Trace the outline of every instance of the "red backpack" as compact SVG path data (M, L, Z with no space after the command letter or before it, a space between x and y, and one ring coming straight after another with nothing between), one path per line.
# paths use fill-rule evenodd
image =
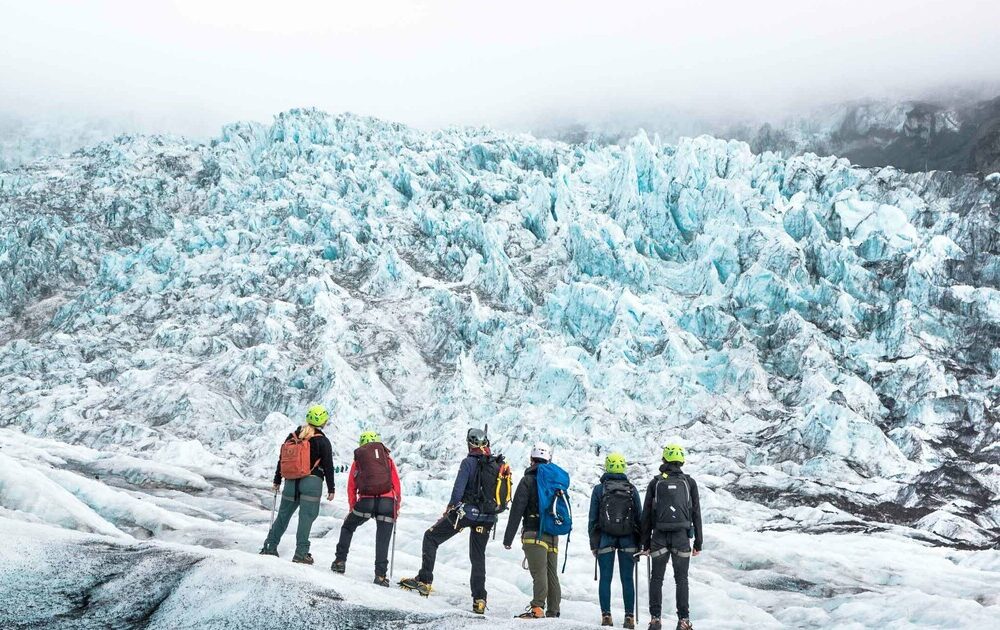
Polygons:
M393 490L389 451L381 442L373 442L355 449L354 456L357 467L355 480L359 496L380 496L388 493Z
M281 446L279 458L281 475L284 479L293 480L305 478L311 474L313 470L319 463L311 465L311 452L309 440L302 440L295 433Z

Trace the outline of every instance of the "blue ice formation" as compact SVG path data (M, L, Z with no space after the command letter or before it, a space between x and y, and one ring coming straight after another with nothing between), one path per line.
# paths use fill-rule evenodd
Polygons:
M576 452L572 468L587 475L609 448L651 470L666 435L681 435L718 506L757 505L763 527L783 508L828 501L875 527L907 526L932 541L986 545L1000 533L1000 415L1000 186L971 176L856 168L843 159L751 153L747 144L698 136L669 146L640 133L624 146L569 145L477 128L425 132L371 118L292 109L268 124L236 123L205 145L164 137L126 137L0 174L0 424L89 446L154 452L189 439L263 477L273 462L273 412L292 418L310 401L327 401L345 435L372 425L400 440L399 463L424 470L431 481L410 489L433 494L451 470L435 463L458 455L466 425L489 423L495 441L516 458L540 432L561 451ZM337 457L348 458L351 440L339 440Z

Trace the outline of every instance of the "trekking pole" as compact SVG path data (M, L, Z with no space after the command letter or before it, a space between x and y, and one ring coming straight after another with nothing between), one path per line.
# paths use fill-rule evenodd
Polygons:
M571 537L571 533L567 535L566 545L565 549L563 565L561 573L565 573L568 560L568 549Z
M594 570L594 581L598 581L598 557L596 552L595 551Z
M273 498L272 509L270 518L269 531L273 527L273 523L275 515L276 506L278 490L275 488Z
M394 563L395 548L396 538L396 520L394 520L393 523L392 540L390 562L390 568L389 575L391 579L393 577Z
M634 571L634 613L635 625L639 625L639 600L638 577L638 559L633 555L634 565L633 569Z

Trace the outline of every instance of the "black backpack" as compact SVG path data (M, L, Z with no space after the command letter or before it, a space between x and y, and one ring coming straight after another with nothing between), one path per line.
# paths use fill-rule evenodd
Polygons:
M512 475L510 467L505 461L503 454L494 456L482 456L478 458L476 474L465 502L475 506L483 514L492 515L501 513L508 508L512 495Z
M628 536L635 533L636 516L634 512L633 485L625 480L613 479L603 482L603 493L600 503L600 515L599 526L602 533L617 537Z
M664 474L657 478L654 493L654 507L655 529L661 531L680 531L689 529L692 525L692 519L693 509L689 484L685 475L681 474L674 476Z

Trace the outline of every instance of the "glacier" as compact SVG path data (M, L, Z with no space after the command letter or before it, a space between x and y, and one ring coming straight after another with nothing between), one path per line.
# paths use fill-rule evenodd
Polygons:
M576 511L582 514L605 453L622 450L637 483L652 476L664 441L678 435L689 450L689 471L703 487L707 546L692 570L692 621L715 627L988 627L1000 620L1000 500L1000 180L960 174L861 168L836 157L755 155L745 143L702 136L668 144L641 132L622 146L572 145L478 128L422 131L372 118L302 109L280 113L271 124L235 123L206 144L170 136L130 136L0 172L0 527L21 544L0 559L0 585L46 578L19 568L47 552L100 565L104 558L162 557L187 567L146 622L170 627L169 616L225 571L256 575L278 566L250 556L266 528L276 445L312 401L332 408L334 457L347 464L360 430L379 429L397 458L407 499L400 525L397 573L416 568L421 534L446 499L467 426L488 424L492 440L518 467L535 439L545 439L574 477ZM363 624L464 624L467 593L461 545L442 547L440 594L427 602L373 592L355 579L368 564L362 535L347 579L321 574L347 506L339 495L316 522L317 569L275 568L273 581L246 581L246 589L312 597L322 583L364 610ZM523 607L530 584L516 554L489 546L491 624ZM564 615L583 624L599 618L585 542L571 545ZM210 628L220 616L184 621Z

